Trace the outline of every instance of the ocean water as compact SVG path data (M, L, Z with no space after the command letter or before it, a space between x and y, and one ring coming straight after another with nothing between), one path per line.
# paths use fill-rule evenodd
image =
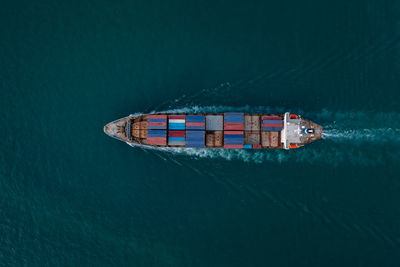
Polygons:
M11 1L2 3L0 15L0 266L400 266L400 1L310 1L159 1L61 1ZM226 111L298 113L324 126L324 138L301 149L286 151L147 149L132 147L108 137L102 132L105 123L129 114L167 110L179 112L222 112Z

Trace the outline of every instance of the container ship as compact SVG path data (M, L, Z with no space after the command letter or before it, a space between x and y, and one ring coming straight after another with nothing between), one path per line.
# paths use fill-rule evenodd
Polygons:
M321 126L296 114L285 113L281 114L256 114L234 113L209 113L205 114L183 113L166 113L131 115L109 123L104 126L104 132L109 136L128 143L156 147L208 148L241 149L292 149L301 147L322 137L323 130Z

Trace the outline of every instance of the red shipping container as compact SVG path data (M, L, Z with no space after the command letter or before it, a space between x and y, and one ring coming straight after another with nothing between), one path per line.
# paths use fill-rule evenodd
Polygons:
M167 119L167 115L147 115L147 119Z
M244 124L242 123L224 123L224 130L243 130L244 128Z
M181 130L183 131L169 131L168 134L169 137L185 137L185 131Z
M282 118L281 117L273 116L262 116L262 120L282 120Z
M262 148L261 145L253 145L252 148L255 149L261 149Z
M185 119L185 116L174 115L170 115L169 118L170 119Z
M166 122L148 122L148 126L166 126Z
M147 144L156 144L165 145L166 143L166 138L164 137L148 137L147 140Z
M239 149L244 147L242 146L244 145L224 145L224 148L239 148Z
M279 123L275 124L269 123L265 123L261 126L264 127L282 127L282 124L277 124Z

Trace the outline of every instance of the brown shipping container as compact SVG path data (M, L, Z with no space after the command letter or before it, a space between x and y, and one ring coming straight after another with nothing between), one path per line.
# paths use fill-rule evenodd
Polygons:
M138 129L132 129L132 132L131 133L133 137L139 138L140 137L140 133Z
M245 131L260 131L260 123L259 116L257 115L245 115L244 117Z
M261 134L261 143L262 147L270 147L270 133L272 132L262 131Z
M252 131L260 131L260 116L252 116L252 123L251 127Z
M259 145L260 143L260 132L248 132L248 131L244 133L244 144Z
M261 143L263 147L278 147L279 145L279 132L275 131L262 131L261 134Z
M223 145L223 131L207 131L206 134L206 147L222 147Z
M279 145L279 132L273 131L275 132L271 132L271 146L274 147L278 147Z
M214 147L215 145L215 136L213 132L207 132L206 135L206 146L209 147Z
M147 130L139 130L140 132L140 138L147 138Z
M222 147L223 145L223 131L215 131L215 147Z
M140 123L138 122L134 122L136 123L133 123L131 128L135 130L139 130L140 128Z
M140 124L139 128L140 126L140 129L142 129L146 130L148 125L148 122L146 121L142 121L138 124Z

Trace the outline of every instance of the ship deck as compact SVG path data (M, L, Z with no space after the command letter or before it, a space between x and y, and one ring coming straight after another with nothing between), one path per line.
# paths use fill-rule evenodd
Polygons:
M109 135L117 139L130 143L135 143L147 146L162 147L229 148L274 149L287 149L300 147L322 137L322 128L321 126L299 116L287 113L283 114L267 114L261 113L255 114L233 113L158 113L156 114L146 114L134 116L132 115L113 122L105 126L104 131ZM311 129L312 134L306 132Z

